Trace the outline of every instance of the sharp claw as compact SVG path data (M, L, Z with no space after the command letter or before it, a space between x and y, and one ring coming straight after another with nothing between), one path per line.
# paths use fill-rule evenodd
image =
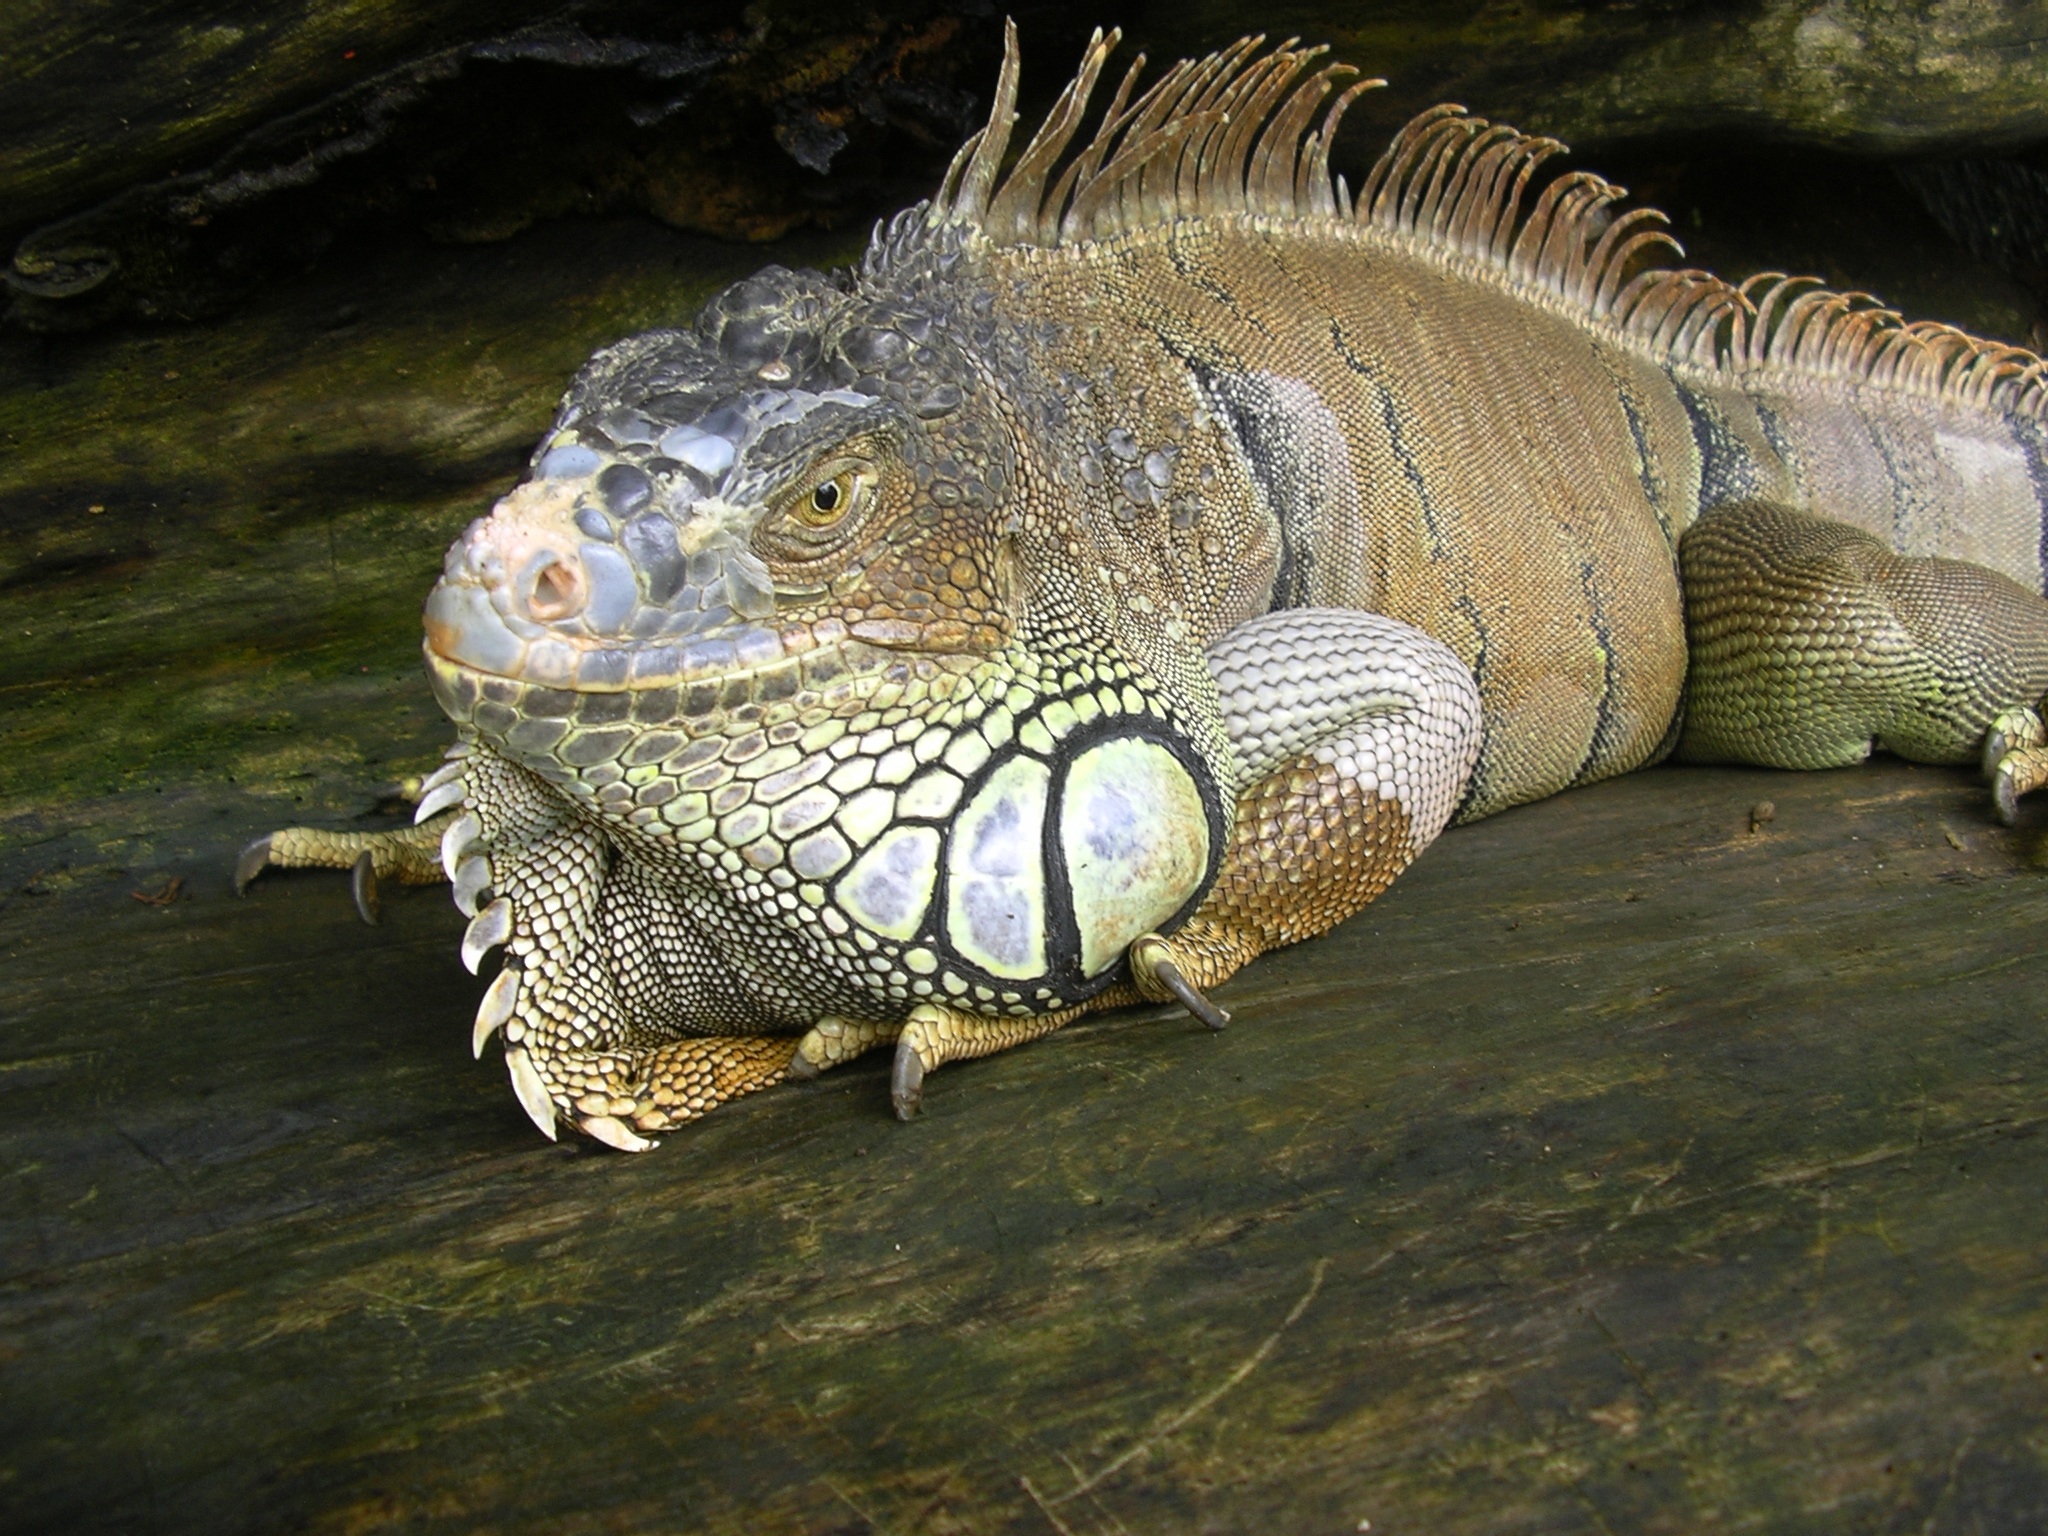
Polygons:
M366 849L359 856L352 868L351 879L351 892L360 918L368 925L377 926L381 919L381 903L373 854Z
M487 1042L511 1016L516 1005L521 985L521 969L508 961L482 998L476 1015L472 1038L473 1054L479 1060Z
M443 811L461 804L467 790L462 780L458 777L426 791L418 803L414 817L415 825L422 824Z
M2048 746L2048 730L2037 711L2030 707L2019 706L2000 711L1988 728L1982 754L1983 775L1989 780L1996 781L2002 760L2016 748Z
M1187 982L1173 962L1162 958L1154 961L1153 971L1158 981L1186 1008L1189 1013L1213 1031L1220 1031L1229 1024L1232 1015L1214 1004Z
M1230 1014L1212 1003L1186 979L1173 958L1174 952L1169 942L1157 934L1145 934L1133 942L1129 951L1129 960L1134 980L1138 982L1141 993L1156 997L1155 988L1163 990L1185 1007L1189 1013L1212 1030L1222 1030L1230 1021Z
M642 1152L651 1150L659 1145L658 1141L641 1137L619 1120L610 1116L593 1115L580 1118L577 1122L579 1128L595 1139L623 1152Z
M898 1120L909 1121L919 1113L925 1067L911 1040L904 1038L899 1040L891 1076L891 1098Z
M507 898L499 897L473 919L466 930L461 946L461 960L471 974L477 974L483 959L491 949L503 943L511 936L513 924L511 906Z
M1994 726L1987 734L1981 754L1981 765L1984 778L1995 785L1999 776L1998 765L2012 747L2012 740L2004 731Z
M1991 785L1994 808L2000 821L2008 827L2016 825L2018 818L2018 799L2012 773L2002 766L1992 777Z
M271 853L272 839L268 834L253 841L243 848L237 858L234 874L234 886L237 896L245 895L247 887L269 863Z
M509 1073L518 1099L541 1132L552 1141L558 1138L555 1106L546 1086L524 1048L508 1048L505 1054Z
M453 882L461 859L482 833L482 822L474 811L459 816L443 833L441 847L441 859L446 876Z
M422 796L460 777L464 765L459 760L446 762L421 781L420 789Z
M453 882L454 902L465 916L474 917L485 894L488 890L491 876L488 860L482 855L469 855L458 864Z

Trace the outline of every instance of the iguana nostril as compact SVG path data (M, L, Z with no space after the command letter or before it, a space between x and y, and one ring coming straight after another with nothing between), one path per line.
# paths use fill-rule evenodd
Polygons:
M557 556L547 556L534 574L527 606L532 617L543 622L553 622L571 617L581 610L586 598L586 587L578 568Z

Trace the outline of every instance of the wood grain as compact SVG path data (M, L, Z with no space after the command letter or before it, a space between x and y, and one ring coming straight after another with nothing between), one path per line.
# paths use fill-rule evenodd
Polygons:
M2048 1522L2048 1236L2042 1010L2043 812L2000 830L1970 776L1886 762L1822 775L1660 768L1453 831L1360 920L1260 963L1220 993L1237 1022L1220 1036L1168 1011L1113 1016L933 1078L917 1123L892 1121L882 1067L867 1063L727 1107L642 1159L538 1140L508 1092L496 1054L467 1059L476 981L455 960L460 918L437 892L394 893L381 930L355 923L341 877L272 876L239 903L225 893L232 847L265 808L209 790L161 804L150 844L186 892L162 908L130 901L127 881L15 871L1 916L0 1525L9 1530L1266 1531L1478 1532L2019 1531Z

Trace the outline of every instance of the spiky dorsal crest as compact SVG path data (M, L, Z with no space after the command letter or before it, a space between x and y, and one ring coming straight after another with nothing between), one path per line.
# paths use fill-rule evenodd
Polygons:
M1831 292L1816 279L1764 272L1737 286L1705 271L1649 264L1659 246L1683 256L1662 212L1647 207L1615 212L1626 191L1587 171L1568 171L1527 195L1538 169L1566 146L1437 105L1401 129L1353 197L1343 177L1330 174L1330 150L1347 109L1363 91L1384 85L1291 40L1261 55L1264 37L1251 37L1200 60L1182 60L1134 98L1145 56L1131 62L1090 140L1068 159L1118 32L1093 34L1077 71L1005 178L999 175L1015 125L1020 60L1015 23L1007 23L1005 56L988 124L963 144L935 198L879 230L865 270L875 276L919 251L978 237L997 247L1070 248L1191 219L1251 216L1362 236L1456 267L1609 330L1659 360L1759 383L1828 379L2048 418L2048 365L2035 354L1936 322L1908 322L1867 294ZM1316 110L1349 79L1313 129Z
M1139 54L1125 73L1094 135L1055 177L1054 171L1075 140L1108 56L1122 35L1095 31L1079 69L998 188L997 177L1014 129L1019 58L1014 23L1006 25L1006 54L988 124L963 145L926 217L932 227L970 226L997 245L1067 246L1194 216L1234 213L1329 217L1340 212L1327 158L1338 125L1352 100L1383 80L1359 80L1341 93L1314 134L1306 131L1317 106L1355 69L1334 63L1302 76L1327 49L1296 47L1294 39L1259 57L1263 37L1252 37L1201 60L1182 60L1133 100L1146 59Z

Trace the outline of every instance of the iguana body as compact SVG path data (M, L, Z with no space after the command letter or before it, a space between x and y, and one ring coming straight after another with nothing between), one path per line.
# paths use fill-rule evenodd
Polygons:
M713 300L692 330L632 337L584 369L524 483L457 543L427 611L429 674L462 739L421 803L471 923L464 959L509 947L477 1018L477 1048L501 1028L518 1095L550 1135L559 1118L625 1148L732 1096L895 1039L898 1112L912 1112L929 1068L1045 1033L1086 1008L1173 995L1220 1023L1201 993L1264 949L1319 933L1367 903L1445 826L1682 753L1795 767L1856 761L1876 743L1930 761L1987 760L2006 808L2048 768L2030 703L2048 689L2048 475L2039 360L1799 283L1644 269L1656 215L1609 216L1619 191L1580 173L1528 188L1554 146L1439 108L1409 125L1353 200L1326 165L1347 92L1314 132L1309 119L1345 72L1248 43L1174 71L1133 102L1128 78L1088 147L1070 148L1109 44L1098 39L1041 132L1001 179L1016 87L1014 39L989 127L965 148L939 197L881 230L859 274L769 271ZM422 833L363 850L299 831L253 850L253 862L371 862L401 875Z

